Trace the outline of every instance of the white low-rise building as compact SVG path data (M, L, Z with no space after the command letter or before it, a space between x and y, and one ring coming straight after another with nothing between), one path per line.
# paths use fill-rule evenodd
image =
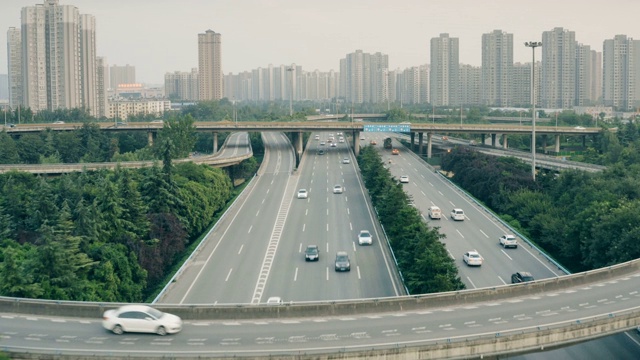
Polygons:
M146 115L151 114L160 117L166 112L171 110L171 102L168 100L148 100L142 99L138 100L116 99L110 99L108 102L108 108L107 117L112 119L115 118L126 120L129 115L138 115L142 114Z

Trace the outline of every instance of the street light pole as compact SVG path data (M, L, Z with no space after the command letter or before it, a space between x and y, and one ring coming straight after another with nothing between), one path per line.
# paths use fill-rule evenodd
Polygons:
M536 108L535 101L536 103L535 90L535 48L542 46L542 42L530 41L532 42L525 42L525 46L532 48L532 55L531 90L532 114L532 138L531 142L532 146L532 178L535 182L535 152L536 148L535 141L535 128L536 112Z

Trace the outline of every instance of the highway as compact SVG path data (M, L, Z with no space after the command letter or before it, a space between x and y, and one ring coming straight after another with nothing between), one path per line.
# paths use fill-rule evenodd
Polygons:
M320 145L311 140L298 170L294 171L293 149L284 136L278 133L264 133L266 160L247 193L242 195L213 231L160 301L165 304L213 304L264 303L269 296L280 296L287 302L298 302L394 296L402 291L394 280L393 266L385 260L377 231L355 169L354 160L344 144L328 149L325 155L317 155L316 150ZM552 327L561 322L608 314L638 307L640 294L636 289L640 273L611 281L533 296L459 306L432 308L421 311L344 316L226 321L218 320L186 321L183 333L164 338L133 334L117 337L102 331L98 319L89 319L1 314L0 345L52 352L106 354L117 356L126 354L185 355L249 355L283 353L314 353L429 343L451 339L455 341L517 331L535 331L539 327ZM511 272L529 270L538 279L558 276L561 272L526 246L504 251L496 241L505 230L484 211L403 149L400 155L392 158L391 170L394 175L409 175L411 183L403 185L424 215L432 203L442 207L444 218L437 222L447 237L444 242L461 270L461 276L468 288L495 286L508 282ZM351 273L334 273L333 258L336 250L348 251L352 261ZM477 249L486 260L481 268L468 268L461 261L462 252ZM321 260L316 263L305 263L302 252L305 246L312 243L321 247ZM365 227L374 233L374 245L370 247L357 246L354 242L358 231ZM453 206L464 208L467 218L460 223L445 219ZM311 193L308 200L294 198L296 191L304 186ZM332 194L331 189L340 182L346 187L344 194ZM341 164L344 157L350 157L351 164Z
M393 176L399 179L401 175L409 175L409 183L403 184L404 189L413 199L415 205L420 211L424 219L431 226L440 228L440 232L446 235L444 242L451 257L456 261L463 281L469 289L508 284L511 283L511 274L521 270L531 272L536 280L564 275L564 272L519 238L519 245L517 249L503 249L498 240L503 234L512 233L488 212L459 190L455 188L439 174L396 140L393 145L401 150L399 155L391 155L390 151L382 148L383 139L389 134L381 133L365 133L367 145L374 138L377 143L376 147ZM462 260L462 255L469 250L477 250L484 259L482 267L467 267ZM465 213L465 221L454 221L449 216L452 208L462 208ZM442 219L428 219L428 208L433 205L438 206L442 211Z

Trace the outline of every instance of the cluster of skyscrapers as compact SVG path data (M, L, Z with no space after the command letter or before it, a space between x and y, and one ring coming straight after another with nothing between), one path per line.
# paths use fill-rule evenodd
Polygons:
M198 67L186 72L165 73L164 98L191 101L228 99L234 101L294 101L307 100L349 104L429 103L438 106L466 106L481 105L501 107L531 106L531 83L536 88L536 106L567 109L578 106L603 105L622 111L632 111L640 106L640 42L621 34L604 41L602 53L576 41L575 32L560 28L543 32L539 61L520 64L513 61L513 34L498 30L482 35L481 67L459 62L459 39L444 33L430 40L430 63L403 69L390 69L388 55L381 53L366 53L359 49L339 60L339 71L307 71L295 64L264 67L235 74L222 74L222 35L211 30L198 34ZM14 108L20 104L35 111L65 108L86 108L93 116L121 116L119 112L110 111L111 100L122 102L118 88L123 87L123 93L135 87L135 68L129 65L108 67L105 58L96 56L95 19L92 15L80 14L76 6L59 4L59 0L44 0L43 4L21 8L21 28L10 27L7 34L9 104ZM535 66L535 79L531 79L531 66ZM165 104L154 107L168 108Z

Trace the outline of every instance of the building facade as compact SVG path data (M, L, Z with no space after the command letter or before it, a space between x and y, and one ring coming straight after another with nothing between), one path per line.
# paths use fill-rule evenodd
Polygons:
M198 34L198 53L199 65L198 69L199 75L199 100L220 100L223 96L223 79L221 59L221 34L208 29L205 33Z
M460 105L467 106L477 106L483 103L482 92L482 72L480 67L464 64L460 64L459 77L460 75Z
M347 54L345 58L340 60L340 86L345 89L342 95L347 103L377 103L387 101L388 93L385 89L388 89L388 77L385 75L388 70L388 55L379 52L373 54L365 53L361 50L357 50L353 53Z
M506 107L513 105L511 97L512 91L513 53L513 34L507 33L500 30L494 30L493 32L482 35L482 75L481 84L482 104L489 106Z
M8 66L8 81L9 101L9 105L14 108L23 103L22 60L22 49L21 30L14 27L10 27L7 33L7 44Z
M9 68L12 92L12 103L18 103L30 108L36 112L42 110L54 110L64 108L85 108L94 116L97 110L96 68L95 17L81 13L75 6L58 4L58 0L45 0L43 4L25 7L21 11L21 28L19 32L15 29L9 29L8 43L10 62ZM20 39L20 56L15 53L18 42L18 35ZM16 93L20 88L22 94L20 99ZM19 71L17 64L18 60L20 64Z
M115 89L121 84L131 84L136 83L136 76L135 67L128 64L123 66L113 65L110 67L108 87L110 89Z
M114 99L108 101L108 108L107 117L113 119L126 120L131 115L154 115L160 118L166 112L171 110L171 102L168 100L138 100L118 99Z
M199 77L197 68L193 68L190 72L183 72L177 71L173 73L166 73L164 79L164 90L165 96L171 99L193 101L199 100Z
M541 86L540 99L541 106L547 108L555 108L570 109L575 104L576 98L576 47L575 32L560 28L554 28L553 30L543 32L542 39L541 77L540 82Z
M620 111L628 111L633 110L640 105L640 40L634 40L624 35L617 35L612 39L604 40L603 53L603 102L605 106L611 106Z
M430 91L431 103L436 106L454 106L459 105L459 85L460 81L459 76L459 38L450 38L448 33L443 33L437 38L431 38L431 45L430 82Z

